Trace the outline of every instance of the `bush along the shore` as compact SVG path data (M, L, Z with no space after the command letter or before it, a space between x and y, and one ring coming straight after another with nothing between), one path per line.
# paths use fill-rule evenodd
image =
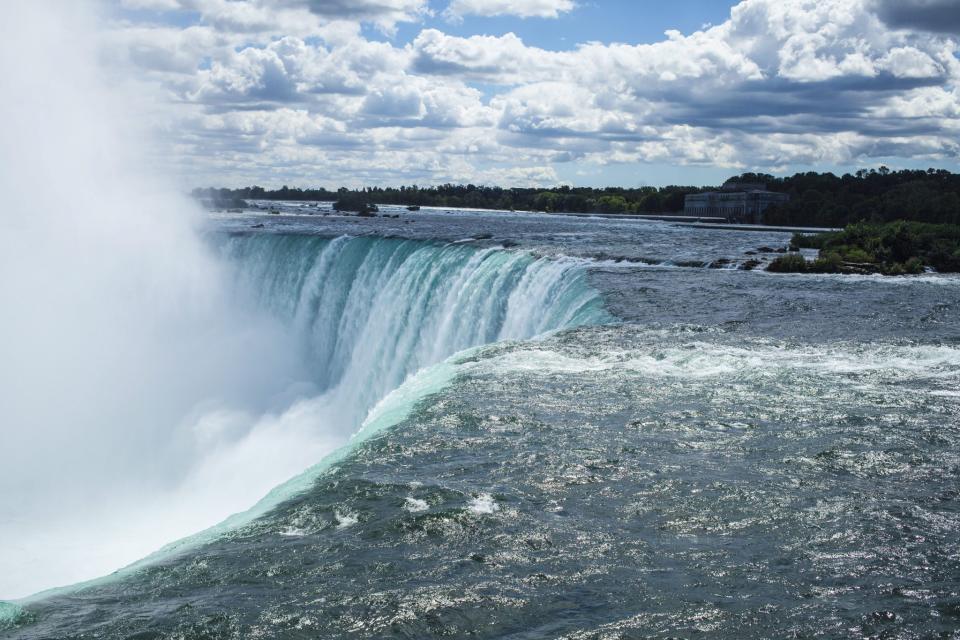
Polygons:
M811 235L795 233L791 244L794 249L811 248L820 250L817 259L809 262L796 252L774 259L768 267L768 271L788 273L878 273L888 275L919 274L929 267L939 272L960 272L960 225L934 224L901 221L882 224L860 223L850 225L842 230Z

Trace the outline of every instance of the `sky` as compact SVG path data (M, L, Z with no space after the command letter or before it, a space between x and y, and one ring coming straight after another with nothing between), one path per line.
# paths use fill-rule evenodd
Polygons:
M107 77L137 92L136 106L156 134L155 159L188 186L381 186L454 182L505 186L717 184L742 172L854 171L863 167L958 169L960 150L960 0L525 0L112 0L101 10L101 59Z

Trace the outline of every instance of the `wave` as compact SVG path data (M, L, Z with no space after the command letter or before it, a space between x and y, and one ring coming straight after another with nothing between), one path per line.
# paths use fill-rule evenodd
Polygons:
M575 375L609 371L642 378L694 380L716 378L753 380L791 373L843 377L856 384L875 382L881 385L902 380L906 377L933 385L953 385L960 376L960 348L949 345L909 345L886 343L840 343L812 346L801 346L758 340L735 345L685 339L675 330L655 330L625 327L624 341L649 341L646 346L624 349L608 343L604 349L584 352L576 348L559 350L539 344L515 345L508 349L492 347L478 357L474 366L495 371L501 376L509 372L536 372L546 375ZM953 395L950 390L931 389L926 392L932 395Z

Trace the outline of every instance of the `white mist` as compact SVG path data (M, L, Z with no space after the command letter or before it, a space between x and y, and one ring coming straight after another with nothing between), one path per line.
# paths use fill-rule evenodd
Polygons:
M224 274L196 231L204 216L170 184L147 169L142 159L148 142L121 90L108 86L98 65L95 15L83 2L7 2L0 4L0 137L0 451L0 598L22 597L35 591L102 575L141 557L169 541L212 524L252 504L270 488L313 462L318 449L275 441L242 473L217 461L220 456L250 458L250 433L263 418L286 412L301 376L296 351L276 324L227 299Z

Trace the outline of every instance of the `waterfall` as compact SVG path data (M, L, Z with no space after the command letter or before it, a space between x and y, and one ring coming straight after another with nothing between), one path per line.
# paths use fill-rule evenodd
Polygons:
M118 500L102 487L90 495L104 496L88 518L46 516L14 523L0 535L0 564L9 569L7 592L21 584L50 587L95 577L146 556L166 544L191 535L187 541L165 547L172 550L245 522L308 484L327 456L363 439L354 436L373 407L392 392L408 406L427 393L438 390L450 379L428 368L465 349L500 340L527 339L549 331L607 319L599 294L587 284L586 263L572 258L537 258L525 252L379 237L324 237L267 233L232 235L214 233L208 236L211 253L222 275L219 293L227 301L215 316L203 316L179 327L188 335L170 337L180 356L167 363L142 362L145 380L173 379L141 391L151 407L168 403L181 409L179 419L165 410L166 429L155 415L138 415L138 405L122 399L124 423L101 425L104 435L142 428L147 433L130 439L116 454L140 462L143 476L158 475L162 482L137 477L135 499ZM183 344L195 349L205 365L195 372ZM226 359L221 370L212 366L218 356ZM118 486L125 486L127 475L117 472ZM218 341L215 349L207 349L202 340ZM111 420L113 413L106 409L97 414ZM419 380L410 383L411 376L427 370ZM389 426L381 414L378 428ZM226 342L217 331L229 332Z
M605 316L598 294L586 284L583 262L569 258L535 258L523 252L387 238L361 237L318 238L309 236L263 234L231 237L220 249L227 261L237 265L238 286L259 305L281 319L300 340L307 366L319 391L334 393L342 410L341 426L354 430L372 405L414 372L469 347L506 339L524 339L552 330L601 320Z
M538 259L521 253L388 239L295 237L269 234L200 236L203 214L157 171L149 135L137 116L141 92L100 73L96 17L86 2L6 2L0 5L0 62L7 95L0 145L0 190L5 194L0 223L0 300L0 415L4 424L0 461L0 598L20 597L34 591L102 575L250 507L270 491L344 445L376 403L418 371L468 346L499 339L528 337L547 330L589 321L601 312L599 299L586 285L582 267L574 261Z

